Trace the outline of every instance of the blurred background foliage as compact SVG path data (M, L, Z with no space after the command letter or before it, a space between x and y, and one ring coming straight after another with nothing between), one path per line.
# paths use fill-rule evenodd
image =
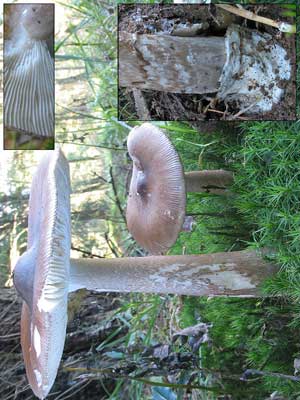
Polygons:
M271 259L281 267L279 274L264 285L266 297L262 299L201 298L131 294L97 295L81 292L70 299L69 326L64 356L52 398L163 399L297 399L300 395L299 383L295 369L299 363L300 233L300 146L299 123L257 122L202 124L178 122L156 122L166 131L179 153L186 171L214 168L225 168L234 171L235 183L231 194L224 196L188 194L187 215L192 215L196 223L192 233L182 232L169 254L190 254L267 247L272 249ZM70 163L72 186L72 257L107 257L144 256L145 252L137 246L126 229L124 214L131 165L126 150L126 138L130 127L138 123L117 121L117 8L115 2L98 0L71 0L67 2L56 2L56 142L64 151ZM2 290L11 285L10 272L19 256L26 249L28 198L32 173L43 152L20 152L1 153L0 212L0 275ZM3 372L1 383L3 398L33 398L24 378L18 336L7 339L7 335L17 335L18 326L17 321L0 335L0 362ZM202 322L201 329L186 336L179 334L183 329ZM1 316L5 321L7 312L5 307ZM244 373L249 369L255 370L251 376ZM17 362L18 367L3 368ZM206 338L202 328L208 331Z

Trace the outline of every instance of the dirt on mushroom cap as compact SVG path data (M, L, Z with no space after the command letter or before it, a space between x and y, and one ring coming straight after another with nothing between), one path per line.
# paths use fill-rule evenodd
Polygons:
M146 122L139 127L135 127L129 134L127 142L128 150L133 162L133 170L126 211L127 225L130 232L138 243L152 254L164 254L176 240L184 221L185 213L186 196L184 176L180 159L174 147L166 135L158 128Z

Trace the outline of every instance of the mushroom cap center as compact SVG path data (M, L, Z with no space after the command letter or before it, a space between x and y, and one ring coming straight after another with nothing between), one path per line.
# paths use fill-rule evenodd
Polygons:
M139 170L137 177L137 194L142 197L145 201L147 200L148 188L147 182L147 178L144 172L140 171Z
M25 8L21 16L21 20L23 26L27 32L30 38L38 40L44 40L48 38L53 32L54 28L54 9L52 5L48 4L40 4L42 5L35 4L31 4Z

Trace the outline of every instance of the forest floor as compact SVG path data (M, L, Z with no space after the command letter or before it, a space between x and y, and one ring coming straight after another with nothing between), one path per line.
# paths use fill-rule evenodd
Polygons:
M241 114L239 106L233 104L227 105L222 101L216 101L214 93L203 95L197 94L170 93L161 91L147 90L140 91L144 100L151 120L182 120L186 121L209 120L272 120L276 119L283 120L295 120L296 72L295 35L278 34L278 29L222 12L213 5L209 6L189 5L126 5L119 6L119 31L123 31L141 34L155 34L170 33L170 24L179 21L181 23L206 24L207 28L202 31L199 37L208 36L224 36L229 25L236 24L255 31L270 34L287 51L287 55L291 61L292 71L292 78L284 83L285 94L281 101L273 107L272 112L245 114ZM119 118L123 120L131 120L144 119L137 112L136 101L132 91L128 88L119 87ZM245 5L246 9L265 17L278 21L284 20L292 24L294 20L291 16L286 16L287 10L279 5ZM123 64L119 63L119 74Z

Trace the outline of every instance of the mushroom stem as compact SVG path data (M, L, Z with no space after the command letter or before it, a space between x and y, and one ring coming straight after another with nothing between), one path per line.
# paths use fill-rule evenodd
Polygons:
M119 32L119 83L120 87L134 88L142 90L153 90L174 93L191 93L196 94L217 93L216 98L229 104L233 103L246 113L250 114L269 111L281 100L284 94L283 82L289 80L292 72L290 59L285 49L268 34L250 30L241 26L231 25L227 29L225 37L213 37L201 36L187 37L173 36L166 34L144 34Z
M185 178L187 192L202 192L220 194L224 194L227 190L228 186L232 185L233 181L233 174L232 172L220 169L221 170L207 170L187 172L184 174Z
M167 35L155 35L131 33L119 31L120 87L126 87L137 88L141 90L156 90L174 93L212 93L217 91L219 87L219 81L226 58L225 40L224 37L183 37Z
M84 288L101 292L133 292L156 293L168 293L180 295L211 296L241 296L250 297L262 295L259 287L263 280L276 272L276 268L267 262L254 251L239 251L202 255L164 256L133 257L97 260L89 259L71 259L69 292Z

